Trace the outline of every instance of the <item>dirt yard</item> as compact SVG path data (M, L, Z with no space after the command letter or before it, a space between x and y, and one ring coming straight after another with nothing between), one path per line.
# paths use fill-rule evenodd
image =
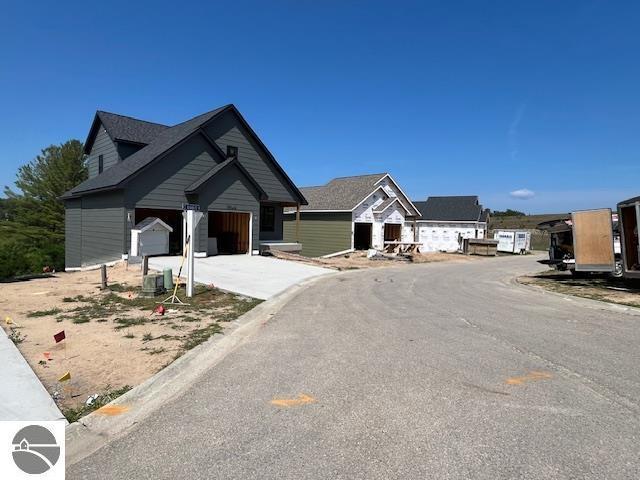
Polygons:
M340 270L344 270L374 268L396 266L408 263L462 262L477 261L487 257L465 255L454 253L437 253L415 254L411 256L411 261L404 261L401 259L368 259L366 251L358 251L330 258L310 258L295 254L275 251L273 256L283 259Z
M257 305L261 301L224 292L198 285L189 306L175 307L168 305L164 317L152 311L163 298L145 298L139 296L141 280L139 266L126 269L123 264L108 269L109 290L100 291L100 271L57 273L51 277L11 283L0 284L0 319L5 330L14 340L21 352L63 411L81 407L90 395L107 393L139 384L189 349L203 342L215 333L222 332L226 324ZM53 335L63 330L67 338L56 345ZM65 382L58 381L68 371L72 378ZM178 293L184 301L184 287Z
M640 284L627 282L621 279L615 279L605 275L599 276L589 276L582 278L576 278L569 272L559 272L552 270L548 270L535 275L518 277L518 281L523 284L538 286L551 291L586 298L635 307L640 307Z

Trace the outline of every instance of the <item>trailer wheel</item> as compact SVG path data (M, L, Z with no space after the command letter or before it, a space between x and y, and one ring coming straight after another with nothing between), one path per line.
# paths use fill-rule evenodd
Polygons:
M615 263L614 270L615 271L611 272L611 276L615 278L620 278L622 277L624 272L622 260L620 259L616 259Z

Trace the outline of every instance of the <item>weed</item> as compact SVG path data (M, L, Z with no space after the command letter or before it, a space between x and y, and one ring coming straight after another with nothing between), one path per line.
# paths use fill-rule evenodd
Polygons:
M35 311L29 312L26 316L30 318L39 317L51 316L56 315L62 312L62 310L58 308L54 308L47 310Z
M129 391L132 387L128 385L115 390L111 390L111 386L107 386L104 393L100 395L89 405L84 404L75 409L72 408L63 410L64 415L70 423L75 422L84 416L100 408Z
M198 318L191 316L186 316L178 318L183 322L199 322L202 321Z
M160 354L165 352L167 350L163 347L159 347L161 348L154 348L147 351L148 354L151 355L155 355Z
M135 335L129 332L128 332L122 337L126 338L131 339L135 338Z
M26 336L22 335L19 331L15 330L13 330L8 336L9 339L16 345L17 345L21 343L25 340Z
M190 332L189 333L186 338L182 345L182 350L188 350L192 349L208 340L212 336L217 333L221 333L222 329L217 323L213 323L203 328L196 329Z
M115 330L119 330L121 329L138 325L142 325L148 322L150 320L145 317L134 317L132 318L117 318L113 321L118 325L115 326Z
M145 333L142 337L143 342L153 341L152 340L154 339L151 333Z

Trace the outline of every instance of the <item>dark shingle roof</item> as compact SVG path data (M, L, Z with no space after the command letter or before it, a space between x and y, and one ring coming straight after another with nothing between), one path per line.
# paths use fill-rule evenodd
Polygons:
M187 121L165 129L148 145L130 156L124 161L118 163L107 169L101 174L85 181L65 194L62 198L67 198L84 192L107 189L116 187L137 172L149 164L159 156L196 131L204 123L210 120L229 106L224 106L193 118Z
M366 175L343 177L339 177L332 180L325 185L300 188L301 192L308 201L308 205L300 207L302 211L308 210L317 211L351 211L377 188L379 181L385 177L388 173L379 173ZM412 205L408 199L401 197L400 200L406 208L412 209ZM286 212L289 213L293 210L287 209Z
M170 127L169 126L137 119L130 117L103 111L98 111L97 115L105 129L110 136L114 141L124 141L143 144L149 144L162 132Z
M422 215L422 220L433 221L479 221L483 212L483 207L479 203L478 196L438 196L434 197L429 197L426 202L413 202L420 211Z
M638 202L640 202L640 196L636 197L635 197L619 202L618 205L623 205L632 204Z

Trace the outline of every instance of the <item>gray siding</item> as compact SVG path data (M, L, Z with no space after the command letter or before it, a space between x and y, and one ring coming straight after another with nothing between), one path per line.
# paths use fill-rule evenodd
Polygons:
M203 211L227 211L248 212L252 213L252 249L257 250L259 246L259 194L253 186L237 168L229 167L221 172L203 186L198 201ZM206 214L198 226L199 251L207 252L208 223Z
M82 260L82 219L81 200L79 199L65 201L65 268L76 268L81 266Z
M238 147L238 158L240 162L259 184L267 194L270 201L295 202L295 196L290 190L284 178L268 158L259 145L254 142L250 135L244 128L233 112L227 112L206 128L208 135L215 140L219 147L226 153L227 144Z
M97 134L90 153L87 158L88 176L92 178L98 175L98 159L99 155L103 155L103 166L104 170L118 162L119 160L118 152L116 146L107 133L105 129L101 126Z
M275 228L273 232L260 231L259 236L260 240L283 240L283 207L276 205L270 205L275 207Z
M129 208L162 208L178 210L182 208L182 203L188 203L184 190L203 175L216 165L218 155L213 152L211 147L202 136L195 136L162 159L150 166L128 184L126 203Z
M82 265L92 265L121 259L122 254L126 252L125 232L126 216L126 211L123 205L123 199L121 191L82 197Z
M301 213L300 227L299 231L302 248L301 254L310 257L317 257L349 249L351 248L352 228L352 212L343 213L337 212L335 213ZM295 214L284 214L284 241L296 242L296 225Z

